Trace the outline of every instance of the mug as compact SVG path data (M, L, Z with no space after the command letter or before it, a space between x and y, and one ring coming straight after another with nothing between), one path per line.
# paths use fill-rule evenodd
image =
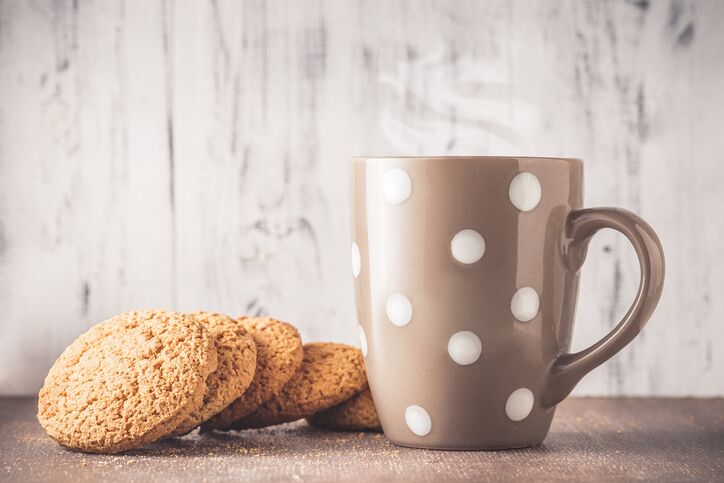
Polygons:
M413 447L464 450L516 448L537 445L546 438L556 407L584 375L617 353L641 331L659 300L664 278L664 259L661 244L651 227L635 214L617 208L582 208L583 165L579 159L519 157L388 157L380 158L354 158L351 164L352 264L361 345L370 387L384 433L395 444ZM626 316L609 334L586 350L569 353L580 269L591 237L603 227L617 230L628 238L639 257L641 278L638 293Z

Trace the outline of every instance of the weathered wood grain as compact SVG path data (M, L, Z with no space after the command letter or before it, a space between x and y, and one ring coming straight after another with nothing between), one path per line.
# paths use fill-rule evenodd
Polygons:
M87 327L117 312L140 306L165 306L183 309L211 308L232 313L270 313L298 324L305 338L353 342L356 333L348 260L347 158L356 154L521 154L578 156L586 160L587 205L618 205L642 214L659 232L668 257L668 278L660 308L639 340L580 384L578 394L724 395L724 324L723 212L724 36L724 3L715 0L565 1L228 1L186 2L127 0L117 2L0 0L0 394L33 393L61 348ZM623 315L635 292L638 274L633 253L622 238L606 232L593 242L583 276L575 348L583 348L599 338Z
M0 481L50 481L57 482L100 481L400 481L632 481L721 481L724 477L724 400L660 399L569 399L560 406L547 439L537 447L520 450L482 452L421 450L393 446L381 434L329 432L312 428L301 422L260 430L199 436L164 441L123 455L87 455L62 449L46 435L35 419L35 399L0 398Z

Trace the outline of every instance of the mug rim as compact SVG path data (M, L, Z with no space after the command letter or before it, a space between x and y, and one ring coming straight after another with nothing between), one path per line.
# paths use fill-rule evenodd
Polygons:
M477 160L481 161L504 160L546 161L561 161L570 162L576 164L582 164L583 162L581 158L563 157L533 156L354 156L350 159L354 162L381 161L422 161L445 160Z

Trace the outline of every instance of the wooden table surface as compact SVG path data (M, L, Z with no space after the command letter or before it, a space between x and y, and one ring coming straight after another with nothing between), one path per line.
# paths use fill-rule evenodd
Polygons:
M30 398L0 398L0 481L157 481L161 480L188 481L204 480L287 481L411 480L428 481L470 480L485 481L514 480L553 480L600 481L637 479L663 481L724 481L724 399L614 399L592 398L570 399L560 405L549 436L541 446L522 450L475 452L419 450L393 446L381 434L328 432L313 429L300 422L268 429L229 434L197 435L161 442L143 449L115 456L80 454L63 449L47 437L35 419L35 400Z

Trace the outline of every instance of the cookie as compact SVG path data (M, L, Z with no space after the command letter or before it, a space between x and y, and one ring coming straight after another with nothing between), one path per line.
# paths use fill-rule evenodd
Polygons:
M306 418L309 423L315 427L339 431L381 431L381 427L370 390L367 388L359 394L340 404L324 411L319 412Z
M221 430L229 429L229 425L253 412L265 402L278 394L300 367L303 355L301 339L297 330L292 325L266 317L241 317L237 320L246 328L253 339L257 349L257 365L254 379L245 393L201 426L201 431L205 432L216 429Z
M330 343L310 343L304 345L304 356L300 369L283 388L280 394L267 402L254 412L233 425L234 429L258 428L297 420L340 404L363 390L366 386L367 382L362 355L359 349L344 344Z
M214 340L218 358L218 365L217 370L210 374L206 382L207 387L203 404L198 410L192 412L174 431L172 435L177 436L186 434L203 422L209 419L245 393L254 378L256 366L257 353L256 346L250 334L242 324L223 314L206 312L197 312L190 315L208 331Z
M217 367L217 357L214 341L207 331L190 316L163 310L141 310L119 315L98 324L76 339L60 356L51 368L39 393L38 420L50 436L64 446L85 452L102 453L116 453L152 443L171 432L191 413L201 407L206 389L206 379Z

